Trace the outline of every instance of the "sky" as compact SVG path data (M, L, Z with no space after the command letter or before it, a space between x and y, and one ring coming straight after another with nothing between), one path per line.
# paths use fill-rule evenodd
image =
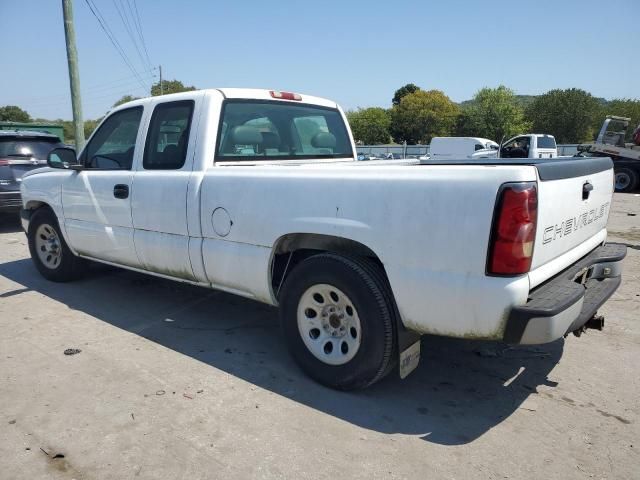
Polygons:
M357 0L281 1L152 0L73 0L84 119L99 118L123 95L148 96L151 83L157 80L157 65L162 65L163 77L201 88L230 87L257 87L305 93L333 99L347 109L374 106L389 107L395 89L412 82L424 89L440 89L456 103L471 98L481 87L504 84L519 94L540 94L555 88L580 88L604 98L640 98L640 0L482 0L363 1ZM61 0L0 0L0 105L16 104L35 117L72 119ZM95 3L132 67L128 67L91 12L86 1ZM140 40L132 14L137 6L144 46ZM129 36L123 20L128 21L135 43Z

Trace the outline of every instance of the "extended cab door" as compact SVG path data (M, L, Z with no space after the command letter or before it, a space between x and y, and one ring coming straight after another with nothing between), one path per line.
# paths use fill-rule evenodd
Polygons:
M147 270L187 280L195 280L189 256L189 234L187 220L187 195L192 168L195 139L191 132L195 132L196 102L191 99L185 100L157 103L153 109L147 133L143 160L136 173L133 185L132 212L135 248L142 267Z
M139 263L134 249L131 213L131 188L134 173L132 169L134 158L141 153L139 148L141 137L140 126L143 114L143 106L139 106L117 111L109 116L100 126L79 157L85 169L74 173L66 179L62 187L62 203L64 212L65 226L71 245L79 254L130 266L138 267Z

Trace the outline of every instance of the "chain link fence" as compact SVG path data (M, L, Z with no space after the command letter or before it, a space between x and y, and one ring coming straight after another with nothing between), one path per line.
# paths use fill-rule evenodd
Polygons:
M357 151L358 155L367 156L372 156L380 158L386 158L391 154L400 158L410 158L417 157L429 154L429 145L357 145ZM558 156L572 156L576 154L578 144L557 144Z

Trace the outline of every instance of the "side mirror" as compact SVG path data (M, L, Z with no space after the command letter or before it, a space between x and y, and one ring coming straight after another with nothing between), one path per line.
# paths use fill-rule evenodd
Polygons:
M63 147L53 149L48 155L47 160L47 165L52 168L63 169L77 169L79 166L75 150L71 148Z

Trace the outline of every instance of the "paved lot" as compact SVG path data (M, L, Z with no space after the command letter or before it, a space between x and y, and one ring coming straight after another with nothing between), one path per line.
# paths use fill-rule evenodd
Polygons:
M82 280L71 284L52 284L39 277L28 256L25 237L12 219L0 219L0 479L98 479L395 478L464 479L475 478L632 479L640 473L640 195L617 195L610 223L611 237L629 245L624 284L602 311L607 317L605 331L569 338L541 347L510 349L503 345L424 337L423 360L418 370L404 381L392 377L361 393L341 393L324 389L304 377L290 361L279 336L276 310L240 298L112 268L96 267ZM82 350L72 357L63 354L68 347Z

